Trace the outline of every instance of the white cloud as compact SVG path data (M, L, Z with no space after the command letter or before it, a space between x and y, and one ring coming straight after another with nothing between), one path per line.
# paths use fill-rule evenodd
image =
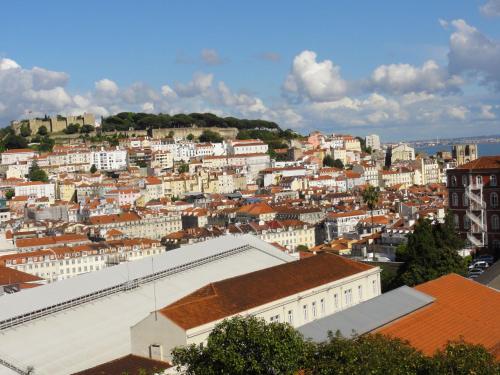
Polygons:
M371 84L376 90L380 90L385 92L401 94L401 93L416 92L457 91L463 82L461 78L455 75L450 77L446 70L439 66L434 60L428 60L420 68L409 64L399 64L381 65L374 70L371 76Z
M177 83L175 86L175 91L179 96L184 97L193 97L198 95L202 95L206 93L212 85L213 79L213 74L207 74L198 72L194 74L192 79L189 83L185 84Z
M462 19L450 21L455 30L450 37L450 50L448 55L449 61L449 70L451 74L472 73L480 77L482 84L491 85L497 89L500 89L500 43L489 38L482 34L474 27L469 25Z
M0 59L0 70L16 69L21 67L15 62L16 61L6 58L2 58L4 59Z
M492 112L493 108L493 106L491 105L481 105L480 107L480 111L479 118L485 120L491 120L496 119L496 116L494 112Z
M95 88L97 93L104 95L109 95L113 96L117 95L117 94L119 90L118 85L113 81L109 79L105 78L95 82Z
M336 100L344 96L347 90L347 83L342 78L340 74L340 68L334 65L332 61L326 60L319 62L316 61L317 56L315 52L306 50L295 57L293 61L291 71L288 75L283 85L284 94L300 99L306 98L315 102L322 102Z
M168 85L167 86L166 84L161 87L161 92L164 97L169 98L176 98L177 96L176 92Z
M201 58L204 63L208 65L219 65L225 62L224 61L219 55L218 52L214 49L206 49L208 48L201 50Z
M482 14L488 17L495 17L500 16L500 0L488 0L485 4L480 7L480 10Z
M467 116L467 115L470 111L464 106L453 106L446 109L446 112L450 118L458 120L465 120Z

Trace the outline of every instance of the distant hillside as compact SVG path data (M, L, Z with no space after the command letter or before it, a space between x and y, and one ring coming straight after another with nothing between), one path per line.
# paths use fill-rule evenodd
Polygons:
M199 113L168 115L169 114L151 114L143 113L123 112L115 115L103 118L101 126L103 131L125 131L131 128L135 130L145 130L163 128L176 128L191 127L195 126L200 127L213 127L228 128L232 127L241 130L267 130L281 132L279 125L273 122L262 120L255 120L239 119L232 117L219 117L210 113Z

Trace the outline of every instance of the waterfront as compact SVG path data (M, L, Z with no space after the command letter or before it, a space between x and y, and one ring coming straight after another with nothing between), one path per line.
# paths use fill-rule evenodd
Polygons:
M478 150L479 156L483 156L500 155L500 143L478 143ZM429 155L433 155L439 151L451 151L453 145L447 144L449 145L439 145L423 147L416 147L415 150L417 152L424 152Z

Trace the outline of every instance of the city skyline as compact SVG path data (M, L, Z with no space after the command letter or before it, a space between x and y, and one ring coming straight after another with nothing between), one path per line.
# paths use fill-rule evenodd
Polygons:
M496 134L500 133L500 63L500 0L474 2L421 2L412 5L389 2L373 4L369 2L325 4L268 4L256 1L251 4L154 2L139 6L131 2L120 2L120 6L92 1L67 4L62 2L19 4L5 4L1 15L0 33L5 36L0 42L0 125L7 126L11 120L44 114L93 112L100 117L123 111L161 112L166 113L212 112L219 115L270 120L303 133L318 129L327 132L348 132L358 135L378 133L387 141ZM217 11L224 4L224 12Z

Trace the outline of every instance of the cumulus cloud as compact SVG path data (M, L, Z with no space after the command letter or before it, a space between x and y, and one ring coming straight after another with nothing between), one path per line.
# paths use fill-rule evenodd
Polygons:
M339 67L334 65L332 61L326 60L318 62L316 52L305 50L295 57L293 61L291 70L282 86L285 94L297 99L302 99L306 98L315 102L331 101L343 97L347 90L347 84L341 76Z
M483 84L492 86L496 89L500 91L500 43L485 36L474 27L469 25L462 19L450 21L455 31L450 35L450 50L448 54L449 62L449 70L451 74L469 73L478 76Z
M15 62L16 61L6 58L2 58L4 59L0 59L0 70L16 69L21 67Z
M493 111L493 106L491 105L486 104L480 106L479 118L483 120L492 120L496 119L496 115Z
M500 0L488 0L486 3L479 7L482 14L488 17L496 17L500 16Z
M441 67L433 60L427 60L420 68L409 64L399 64L381 65L374 70L371 76L371 85L377 90L398 94L412 92L458 91L463 82L459 76L455 75L450 76L445 68Z
M176 93L180 96L185 97L192 97L206 93L208 89L212 86L213 78L213 74L207 74L199 72L194 74L192 79L189 83L185 84L180 83L176 83L175 88Z
M95 87L96 91L98 94L115 96L118 93L119 89L117 84L113 81L109 79L105 78L95 82Z
M201 58L204 63L208 65L219 65L224 63L226 61L220 57L218 53L215 49L210 49L206 48L201 51Z

